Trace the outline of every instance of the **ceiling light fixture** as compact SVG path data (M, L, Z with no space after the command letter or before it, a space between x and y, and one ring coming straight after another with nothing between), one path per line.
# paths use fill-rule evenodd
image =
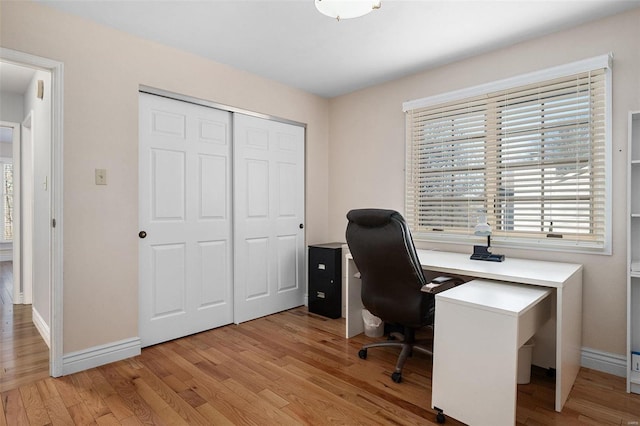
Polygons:
M315 7L324 15L334 18L338 20L354 18L366 15L373 10L381 8L381 0L315 0Z

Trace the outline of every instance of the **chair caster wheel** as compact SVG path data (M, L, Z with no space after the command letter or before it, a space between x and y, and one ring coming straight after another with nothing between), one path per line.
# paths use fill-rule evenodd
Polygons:
M397 372L393 372L395 373L392 373L391 377L394 383L400 383L402 379L401 373Z
M367 350L365 349L361 349L358 353L359 358L364 359L368 358L367 357Z
M436 422L439 424L444 424L446 419L445 416L442 412L438 412L436 416Z

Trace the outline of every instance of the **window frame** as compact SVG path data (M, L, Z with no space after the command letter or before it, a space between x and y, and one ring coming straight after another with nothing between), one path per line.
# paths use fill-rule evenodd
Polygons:
M548 81L604 68L604 103L604 195L604 241L600 244L591 244L575 240L565 240L553 238L520 238L514 235L508 236L492 235L492 245L503 247L559 251L610 255L612 251L612 211L611 207L612 189L611 175L612 123L612 81L611 73L612 53L607 54L485 84L428 97L414 100L403 103L403 111L406 113L423 108L435 106L452 102L472 99L496 92ZM468 244L472 241L478 243L482 240L471 233L457 232L444 233L432 232L425 233L412 228L413 237L419 241ZM409 211L410 198L408 176L411 171L412 154L409 148L413 145L410 140L412 127L408 117L406 123L405 158L405 210Z

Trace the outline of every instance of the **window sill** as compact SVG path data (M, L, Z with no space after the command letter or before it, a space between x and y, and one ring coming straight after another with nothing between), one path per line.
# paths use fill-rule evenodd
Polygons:
M603 255L613 255L609 243L603 247L582 243L563 241L547 241L541 240L507 239L491 236L491 246L497 249L503 248L508 249L531 250L586 254ZM486 237L480 237L461 235L447 235L437 236L430 234L413 233L413 239L417 242L465 245L471 247L474 245L486 245Z

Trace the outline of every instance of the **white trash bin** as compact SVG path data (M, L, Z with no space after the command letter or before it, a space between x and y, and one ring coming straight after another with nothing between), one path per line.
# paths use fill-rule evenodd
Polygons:
M517 384L526 384L530 383L531 371L532 359L532 355L534 344L533 339L529 339L519 350L518 357Z
M362 314L364 325L364 332L366 336L371 337L381 337L384 333L384 325L381 319L377 317L370 313L367 309L363 309Z

